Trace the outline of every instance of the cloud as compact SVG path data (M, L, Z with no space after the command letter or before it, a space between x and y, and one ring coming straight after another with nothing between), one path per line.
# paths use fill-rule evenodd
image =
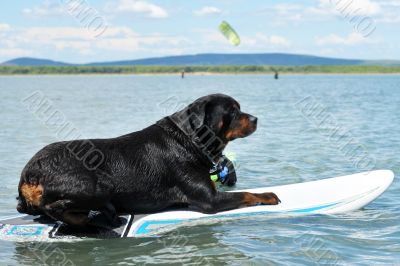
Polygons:
M287 21L297 21L302 19L303 15L301 14L304 9L305 8L298 4L292 4L284 3L282 4L278 4L273 7L274 13L274 15L279 17L279 19L283 19Z
M386 16L390 10L390 8L385 8L391 5L392 7L400 4L395 1L357 0L316 0L315 4L309 5L294 3L287 3L277 4L274 6L265 10L269 14L274 16L273 22L279 25L291 23L295 22L320 21L332 20L338 16L350 20L361 17L368 17L372 16L375 18Z
M395 24L400 23L400 0L315 0L313 4L285 3L278 4L260 11L256 14L268 15L273 17L271 23L278 26L287 25L295 25L299 23L309 22L330 21L339 19L345 20L359 31L366 31L371 34L370 30L375 27L375 24L380 23Z
M159 6L146 1L140 0L121 0L114 6L114 10L120 12L130 12L134 13L143 14L148 17L155 18L164 18L168 17L168 13L166 10Z
M27 56L32 55L33 51L29 50L27 50L19 48L1 48L0 51L0 57L4 57L11 58Z
M8 24L0 24L0 31L6 31L10 29L10 25Z
M198 33L201 37L201 42L200 46L206 47L209 49L221 49L225 51L233 51L244 50L249 49L264 50L268 48L286 48L291 47L291 42L286 38L282 36L276 35L266 35L262 33L257 33L253 35L241 35L241 44L237 47L233 47L229 42L219 31L211 29L195 29L194 31Z
M381 18L377 19L376 20L377 23L384 23L393 24L400 23L400 15L399 17L398 13L391 13L393 14L388 14Z
M261 33L257 33L255 37L256 44L257 43L267 44L274 47L289 47L291 46L291 42L287 39L284 37L276 35L272 35L268 36Z
M380 2L381 6L384 8L384 12L382 12L382 16L381 17L376 19L377 24L378 23L387 23L391 24L400 23L400 15L399 17L400 9L400 1L396 0L397 1L384 1Z
M350 34L346 37L341 37L335 34L331 34L327 36L321 37L316 37L315 40L316 40L316 44L320 46L329 45L344 45L349 46L358 44L366 42L368 40L360 33L355 32Z
M285 38L280 36L273 35L269 37L269 43L275 46L282 46L287 47L291 45L289 41Z
M182 36L170 36L159 33L154 33L143 35L138 34L128 27L109 27L100 38L95 38L87 29L76 27L41 27L11 28L0 23L2 28L7 28L7 31L0 31L0 45L1 57L10 58L20 56L43 56L48 57L50 53L55 53L83 55L98 55L103 54L109 51L129 57L134 53L150 52L153 54L163 55L173 53L177 53L181 54L190 43L190 40ZM41 52L47 52L44 56Z
M26 8L22 10L22 14L32 17L41 17L56 16L68 14L66 9L65 11L58 1L54 2L48 0L44 0L40 5L30 8Z
M340 14L346 16L367 16L376 15L382 12L381 5L376 2L369 0L319 0L319 6L315 7L308 8L307 11L309 14L328 15L338 15Z
M217 15L222 13L222 11L216 7L210 6L206 6L198 10L193 11L193 13L197 16Z
M225 37L217 29L203 28L196 28L192 30L199 35L205 42L211 42L223 44L229 43Z
M400 7L400 2L397 0L391 0L389 1L379 1L382 6L393 7Z
M306 8L306 6L301 4L285 3L278 4L272 5L266 8L261 9L254 12L253 15L258 16L262 16L263 21L267 17L271 17L269 24L276 26L281 26L290 23L303 21L307 19L304 15L304 11Z

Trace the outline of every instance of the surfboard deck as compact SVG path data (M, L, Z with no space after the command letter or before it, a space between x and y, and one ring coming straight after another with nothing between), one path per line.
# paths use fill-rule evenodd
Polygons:
M95 228L81 229L76 229L44 217L21 215L0 220L0 240L24 240L60 240L94 238L147 237L174 230L180 226L189 225L193 222L198 223L214 221L220 219L276 214L284 215L291 214L332 214L348 212L360 209L368 204L382 194L390 185L394 178L394 173L389 170L377 170L368 172L331 178L308 182L279 186L242 190L255 193L270 192L276 193L282 201L279 205L262 205L237 209L211 214L207 214L183 209L143 215L120 215L122 223L120 227L111 230Z

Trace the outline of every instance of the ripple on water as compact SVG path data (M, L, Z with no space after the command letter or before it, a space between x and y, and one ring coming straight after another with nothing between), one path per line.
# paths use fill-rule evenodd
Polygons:
M286 184L343 175L361 171L340 149L345 143L331 140L332 129L338 128L364 148L369 157L374 158L376 168L391 169L397 174L400 170L399 152L400 148L400 104L399 76L316 75L296 76L285 75L277 82L271 82L270 76L252 75L189 76L183 80L174 76L127 76L62 76L0 77L0 99L1 103L0 122L0 198L0 215L10 215L15 213L16 187L21 170L32 155L45 145L58 139L54 132L45 127L42 121L27 111L21 100L34 91L40 90L53 101L55 105L79 130L85 137L100 138L117 136L140 129L175 111L178 106L208 93L223 92L238 98L243 110L258 116L258 129L252 136L232 142L227 148L236 153L239 165L237 189ZM396 178L391 188L378 199L363 210L347 214L318 216L268 216L216 222L203 225L195 225L163 234L159 237L142 239L84 240L72 243L49 243L48 249L59 249L77 265L145 265L173 264L202 265L208 262L213 265L308 265L336 263L340 265L392 265L400 261L400 184ZM0 265L44 265L43 261L32 253L32 243L0 242ZM314 100L323 106L336 123L322 127L294 104L311 95Z

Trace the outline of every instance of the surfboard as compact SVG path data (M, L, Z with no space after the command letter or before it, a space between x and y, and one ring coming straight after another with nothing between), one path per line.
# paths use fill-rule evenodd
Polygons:
M26 215L6 218L0 220L0 240L26 241L31 240L60 240L92 238L110 238L131 237L136 238L154 236L176 229L181 226L187 226L216 221L244 217L248 219L255 216L265 215L314 214L334 214L354 211L362 208L378 197L390 186L394 178L394 173L389 170L376 170L361 173L301 183L270 187L242 190L255 193L270 192L276 193L281 200L280 205L261 205L237 209L211 214L206 214L185 209L165 211L161 213L132 215L128 214L120 216L122 222L120 227L111 229L90 228L80 229L72 228L60 222L56 222L48 218Z

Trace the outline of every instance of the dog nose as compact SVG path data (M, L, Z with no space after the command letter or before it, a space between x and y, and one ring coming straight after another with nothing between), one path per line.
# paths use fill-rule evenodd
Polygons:
M253 116L250 116L249 122L250 121L252 123L256 124L257 122L257 117Z

